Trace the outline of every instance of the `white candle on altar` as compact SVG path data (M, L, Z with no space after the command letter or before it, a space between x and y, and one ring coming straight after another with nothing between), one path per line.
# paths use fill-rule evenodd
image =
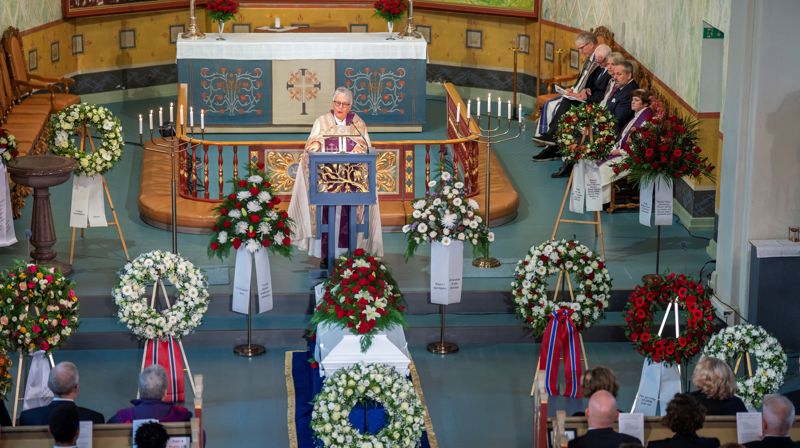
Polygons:
M190 127L194 128L194 123L193 108L191 105L189 108L189 123Z
M163 107L159 107L158 117L159 119L159 128L163 127Z
M461 110L460 103L457 104L456 119L456 123L458 124L460 120L460 112Z
M509 121L511 119L511 115L512 105L510 100L508 100L507 103L507 117Z
M491 113L491 94L490 92L487 96L487 115L490 115Z
M274 24L274 28L281 28L281 21L280 17L276 16L275 19Z
M469 99L467 105L467 121L469 121L471 117L471 99Z
M477 117L480 118L481 114L481 102L480 98L477 98Z
M502 102L500 97L498 97L497 100L497 114L498 118L501 118L502 116L502 109L501 111Z
M184 118L184 109L182 104L181 103L179 110L179 120L180 126L184 126L185 119Z
M173 104L174 103L170 102L169 111L169 121L170 123L174 123L174 115Z
M151 109L149 113L149 130L152 131L153 129L153 110Z
M194 17L195 15L195 0L191 0L190 3L190 17Z
M204 125L204 116L205 114L204 109L201 109L200 116L200 122L201 130L204 130L205 126Z
M522 121L522 105L520 104L518 104L518 121L521 125Z
M142 135L143 133L143 118L142 114L139 114L138 119L139 117L139 134Z

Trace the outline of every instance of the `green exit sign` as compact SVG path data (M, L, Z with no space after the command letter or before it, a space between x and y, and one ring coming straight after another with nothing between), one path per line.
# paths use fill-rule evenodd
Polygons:
M706 39L722 39L724 38L724 34L722 31L715 28L704 28L703 31L703 38Z

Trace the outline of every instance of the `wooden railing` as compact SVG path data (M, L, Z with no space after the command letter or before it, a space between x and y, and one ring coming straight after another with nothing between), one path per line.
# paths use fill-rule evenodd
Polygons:
M415 168L418 163L424 163L424 193L428 193L428 182L437 176L436 171L447 170L464 180L468 197L479 194L478 158L479 144L476 126L468 127L465 118L466 106L452 85L448 83L445 87L446 95L446 106L447 139L431 140L371 141L379 154L378 164L379 192L381 200L393 200L408 201L422 195L415 186ZM220 202L232 191L232 187L226 185L227 181L240 178L240 171L247 170L251 162L263 162L279 197L288 199L294 179L294 169L304 150L305 141L224 141L208 140L203 133L188 134L184 128L178 128L178 137L182 146L187 150L180 154L179 194L182 198L195 201ZM183 104L186 111L186 85L180 86L177 104ZM455 115L460 102L463 116L456 120ZM380 170L383 162L384 173Z

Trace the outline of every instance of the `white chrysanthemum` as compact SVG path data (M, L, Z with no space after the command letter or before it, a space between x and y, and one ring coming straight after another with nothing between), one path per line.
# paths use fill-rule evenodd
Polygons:
M414 210L412 213L412 217L416 219L419 219L422 215L422 213L418 210Z
M244 234L247 232L248 228L248 223L243 221L241 221L236 223L235 229L235 233L240 234Z
M237 197L240 201L245 200L251 197L252 196L250 192L247 190L242 190L244 191L240 191L237 193Z
M259 201L263 203L267 202L271 199L271 195L266 191L262 191L258 193L257 197Z
M441 243L446 246L449 245L450 245L451 241L452 241L450 237L445 236L441 239Z
M410 225L407 224L402 227L402 232L404 233L408 233L410 230Z
M255 213L262 210L262 206L256 201L251 201L247 202L246 207L249 213Z
M414 202L413 207L415 209L422 209L425 207L426 201L423 199L421 199Z
M228 212L228 215L230 218L237 219L241 218L241 211L238 209L233 209Z
M249 252L253 253L257 251L261 246L260 242L258 240L252 239L248 239L246 243L246 248Z
M262 234L269 234L271 230L271 224L265 221L261 221L258 227L258 232Z
M441 223L444 227L449 228L453 228L457 222L458 216L455 214L447 212L445 212L441 219Z
M252 175L248 177L247 182L250 183L259 184L263 182L263 178L259 175Z

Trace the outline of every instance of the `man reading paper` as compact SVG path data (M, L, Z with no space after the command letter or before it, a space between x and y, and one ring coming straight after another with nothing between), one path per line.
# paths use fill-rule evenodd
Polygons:
M327 254L323 253L322 248L327 247L327 234L323 234L321 239L315 239L316 207L310 207L308 201L309 152L333 152L366 153L370 145L369 136L365 122L357 115L351 111L353 103L353 96L350 90L344 87L338 87L334 92L331 111L317 118L306 143L305 150L298 168L288 212L294 223L292 242L301 250L308 250L309 255L323 258L323 265ZM369 217L369 239L364 239L360 233L357 239L358 246L377 256L382 256L383 248L379 208L377 203L371 206ZM336 207L336 230L337 240L335 257L347 251L349 238L349 211L347 207ZM358 206L356 222L363 222L364 208ZM328 218L327 207L323 207L323 223L327 224Z

